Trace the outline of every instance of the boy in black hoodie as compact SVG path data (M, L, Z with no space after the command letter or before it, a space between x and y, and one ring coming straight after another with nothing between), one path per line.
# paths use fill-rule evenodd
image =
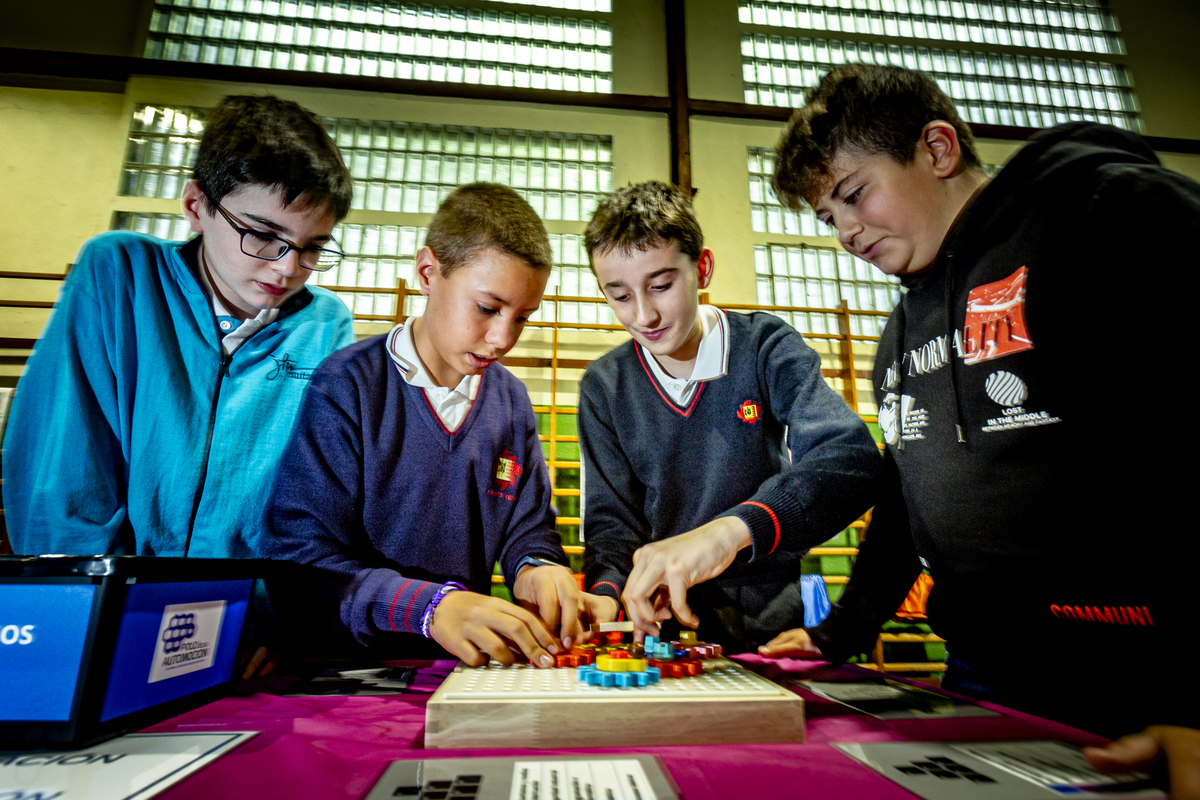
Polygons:
M1165 545L1152 569L1132 552L1158 512L1179 506L1186 476L1166 459L1183 456L1177 439L1166 433L1151 385L1172 372L1167 356L1190 342L1177 315L1162 314L1150 305L1158 282L1139 280L1139 271L1168 270L1200 235L1200 184L1164 169L1138 135L1081 121L1036 135L993 181L986 180L968 128L931 78L903 69L855 65L836 68L811 92L779 141L775 180L778 195L795 206L805 201L836 230L844 249L901 278L907 292L889 320L876 357L873 380L887 445L884 489L846 591L826 621L812 630L789 631L759 650L766 655L820 654L837 661L867 649L924 567L936 581L927 607L934 630L949 641L944 687L1114 736L1154 723L1197 726L1195 685L1140 676L1128 681L1100 667L1110 655L1161 664L1184 649L1179 620L1196 618L1196 593L1171 578L1166 564L1184 560ZM1184 795L1184 772L1196 783L1197 732L1160 726L1090 756L1095 763L1143 763L1159 747L1170 756L1176 794Z

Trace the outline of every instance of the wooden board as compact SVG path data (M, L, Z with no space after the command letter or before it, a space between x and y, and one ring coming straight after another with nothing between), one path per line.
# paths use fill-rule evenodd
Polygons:
M804 741L804 702L798 695L726 659L705 660L705 674L696 677L664 679L658 684L641 688L603 688L578 681L576 668L538 669L527 666L470 668L460 664L428 701L426 715L425 746L429 748L548 748Z

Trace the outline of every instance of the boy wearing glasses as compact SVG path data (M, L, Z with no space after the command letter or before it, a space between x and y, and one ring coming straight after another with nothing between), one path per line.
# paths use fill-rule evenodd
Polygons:
M197 237L181 245L130 232L107 232L85 242L16 394L4 444L4 509L13 545L18 553L121 554L250 558L255 552L271 482L312 372L328 354L352 341L351 314L333 294L303 285L314 270L327 269L342 259L331 233L350 208L351 180L338 150L313 115L291 102L272 97L228 97L213 110L200 144L194 174L182 193L183 211Z

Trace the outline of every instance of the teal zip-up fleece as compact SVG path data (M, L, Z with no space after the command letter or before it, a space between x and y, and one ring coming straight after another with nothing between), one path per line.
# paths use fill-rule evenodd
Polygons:
M15 394L5 439L3 464L5 517L16 553L125 554L207 557L254 557L274 474L312 373L326 356L353 340L352 317L339 298L319 288L303 289L285 303L276 319L226 357L212 306L183 254L198 247L198 239L180 245L129 232L109 232L85 242Z

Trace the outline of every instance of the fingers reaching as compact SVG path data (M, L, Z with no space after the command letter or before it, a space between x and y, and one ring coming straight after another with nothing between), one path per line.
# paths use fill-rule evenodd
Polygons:
M258 647L251 656L242 672L242 680L249 680L255 677L258 671L268 660L269 656L269 652L266 647ZM267 670L263 677L273 670L274 665L270 664L271 669Z
M561 589L551 574L548 579L539 581L534 584L534 588L536 599L536 614L549 630L557 630L564 609L560 601ZM559 571L546 568L542 568L548 572Z
M669 591L670 607L672 612L682 625L694 629L698 627L700 621L687 604L687 587L681 576L673 575L669 579Z
M569 649L574 644L580 641L584 634L584 625L583 618L588 616L586 601L583 593L579 591L573 575L568 577L569 586L559 586L561 606L559 636L565 649Z
M824 657L820 650L811 639L807 631L801 627L781 633L769 642L758 649L759 654L768 657L820 658Z
M514 647L534 665L544 667L554 665L552 653L559 652L556 640L540 619L528 610L500 599L467 591L454 591L445 596L435 611L430 628L431 636L445 649L471 666L486 665L489 656L508 666L515 660Z
M508 614L506 620L503 615L491 622L487 633L500 634L506 640L516 646L517 650L535 666L544 667L553 666L555 662L551 652L557 651L554 638L540 620L522 609L509 605L514 613ZM507 661L500 657L491 649L485 648L492 656L506 665L511 664L513 660L511 648L506 643L500 642L507 653Z
M1200 731L1180 726L1154 725L1141 732L1123 737L1103 748L1091 747L1084 749L1084 755L1089 764L1104 772L1120 773L1135 770L1143 770L1162 760L1166 761L1171 800L1200 800Z

